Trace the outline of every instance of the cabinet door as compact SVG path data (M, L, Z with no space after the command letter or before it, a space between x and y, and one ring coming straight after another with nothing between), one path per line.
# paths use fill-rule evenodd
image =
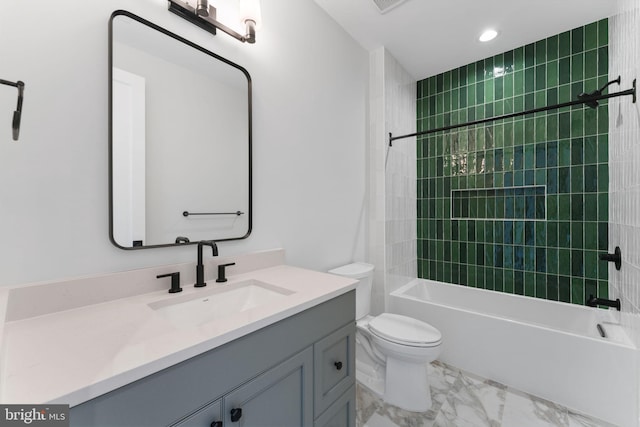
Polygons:
M310 347L252 380L224 397L224 427L300 427L313 425L313 353Z
M219 399L196 412L190 416L173 425L172 427L222 427L222 410L221 399ZM220 423L217 425L214 423Z
M355 323L350 323L327 336L314 344L315 374L315 417L319 416L323 412L339 397L355 383Z
M355 385L354 385L337 400L318 418L314 424L314 427L355 427L356 423L356 411L355 407L356 403L355 390Z

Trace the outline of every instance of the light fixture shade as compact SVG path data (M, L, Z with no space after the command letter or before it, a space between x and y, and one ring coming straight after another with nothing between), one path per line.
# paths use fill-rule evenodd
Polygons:
M245 24L247 20L254 21L256 25L254 26L258 29L260 28L262 21L260 0L240 0L239 4L240 4L239 10L241 23Z
M478 40L481 42L488 42L496 38L498 34L497 30L492 29L488 29L482 33L479 37Z

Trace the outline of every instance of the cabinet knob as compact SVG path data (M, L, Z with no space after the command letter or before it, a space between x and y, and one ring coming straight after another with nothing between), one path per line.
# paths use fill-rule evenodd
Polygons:
M224 424L220 421L213 421L210 425L210 427L222 427L223 425Z
M334 363L334 367L335 366L337 370L341 370L343 366L343 363L340 361L338 361Z
M232 408L230 412L231 418L231 422L235 422L239 421L242 416L242 409L240 408Z

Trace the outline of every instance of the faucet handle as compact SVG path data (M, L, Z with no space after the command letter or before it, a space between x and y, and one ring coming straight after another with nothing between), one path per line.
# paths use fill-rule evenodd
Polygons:
M158 275L157 278L171 277L171 287L168 292L171 293L175 293L182 292L182 288L180 286L180 272L173 272L175 273L171 273L160 275Z
M609 262L613 262L615 265L616 270L620 270L622 265L621 252L621 251L620 247L616 246L614 251L615 252L610 254L608 253L599 255L599 259L602 260Z
M226 267L235 265L235 263L226 263L228 264L224 264L218 265L218 277L215 281L219 283L225 282L227 281L226 274Z

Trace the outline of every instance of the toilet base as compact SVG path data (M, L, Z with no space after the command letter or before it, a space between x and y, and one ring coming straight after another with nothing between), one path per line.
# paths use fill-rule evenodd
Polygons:
M432 405L430 389L427 376L428 368L428 363L415 363L411 364L405 361L401 361L389 356L386 362L386 374L383 398L385 402L411 412L425 412L429 410Z
M372 354L372 348L365 331L358 330L356 337L356 378L358 382L386 402L405 410L413 412L427 412L432 406L431 395L428 383L428 362L412 362L391 357L386 357L386 361Z

